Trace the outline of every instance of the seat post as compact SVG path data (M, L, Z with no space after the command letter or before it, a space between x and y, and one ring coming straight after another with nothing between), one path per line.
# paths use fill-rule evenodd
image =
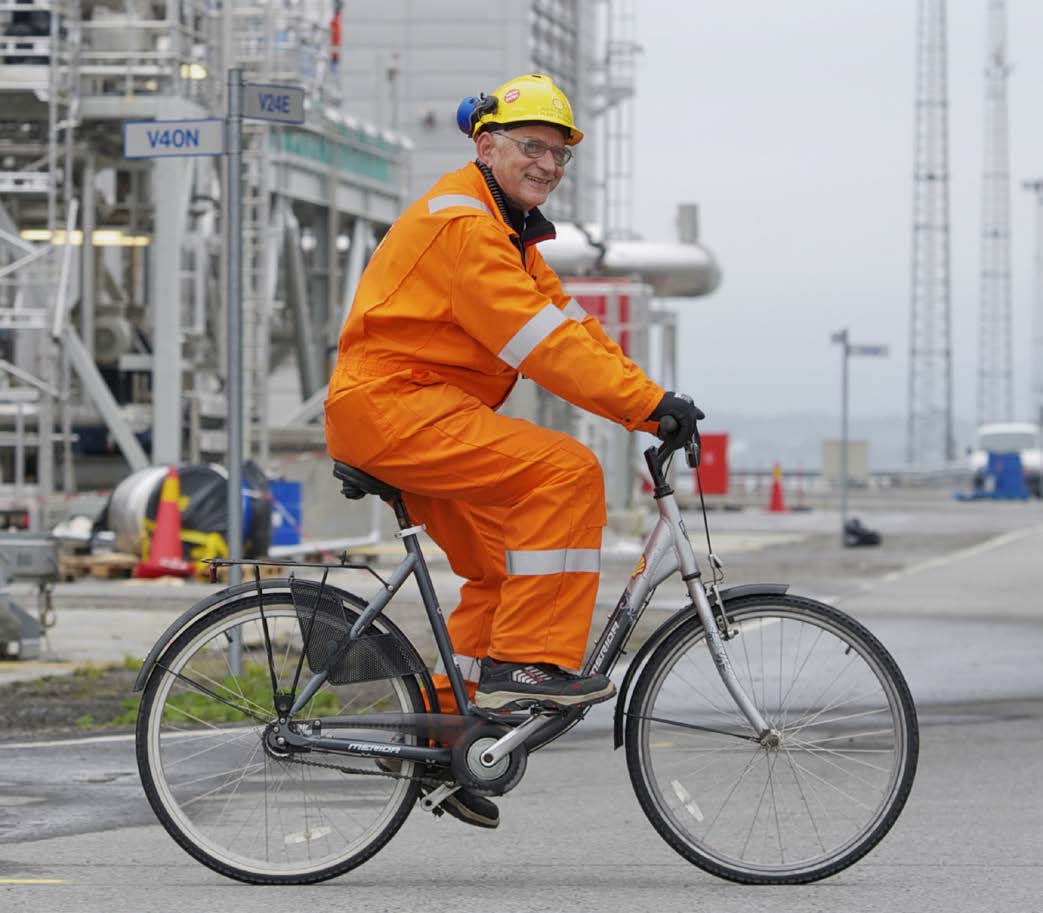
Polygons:
M413 525L408 513L401 494L396 494L390 501L395 513L400 529L404 530L409 528Z

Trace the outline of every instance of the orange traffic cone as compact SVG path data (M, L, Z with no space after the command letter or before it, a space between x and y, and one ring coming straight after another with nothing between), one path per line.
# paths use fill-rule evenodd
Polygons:
M179 499L179 477L176 467L171 467L163 483L156 515L156 523L147 557L136 565L133 576L137 578L155 578L165 576L187 577L192 573L193 564L183 558L180 537L181 529Z
M769 512L785 512L786 510L782 486L782 474L780 465L776 462L773 467L772 476L772 484L769 508Z

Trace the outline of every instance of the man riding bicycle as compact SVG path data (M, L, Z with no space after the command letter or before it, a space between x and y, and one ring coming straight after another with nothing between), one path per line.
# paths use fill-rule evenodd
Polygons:
M326 435L329 454L403 490L409 512L444 550L454 572L465 579L459 603L447 621L456 660L478 707L506 711L535 703L567 709L609 699L616 690L606 676L572 673L581 666L597 592L602 527L607 523L603 475L595 455L567 435L497 413L521 373L575 405L634 429L653 431L668 414L678 422L671 444L689 438L702 414L688 398L665 391L631 362L595 319L569 297L534 245L554 236L554 228L538 208L558 184L582 134L575 126L569 101L546 75L523 75L488 95L464 101L457 120L476 146L476 161L443 176L393 224L366 267L341 337L326 404ZM443 804L447 811L476 825L496 827L499 812L490 800L461 789ZM457 708L446 675L434 675L442 711Z

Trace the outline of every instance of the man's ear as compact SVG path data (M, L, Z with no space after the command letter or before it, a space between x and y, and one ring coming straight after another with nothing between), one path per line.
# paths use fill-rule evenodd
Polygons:
M484 164L491 165L492 161L492 151L496 141L490 132L482 132L475 138L476 148L476 158Z

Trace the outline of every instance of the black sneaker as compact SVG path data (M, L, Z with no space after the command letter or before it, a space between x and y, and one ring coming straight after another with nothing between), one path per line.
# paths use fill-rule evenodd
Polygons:
M462 787L448 797L440 804L438 813L443 811L465 823L484 828L493 829L499 826L499 811L497 806L490 800L472 791ZM396 775L401 771L402 763L400 759L379 757L375 761L377 768L383 772ZM426 795L441 786L444 780L434 777L424 777L421 781L421 792ZM401 734L391 738L391 743L399 743L403 741Z
M440 808L452 816L465 823L479 827L493 829L499 826L499 809L491 800L465 788L460 788L441 803Z
M535 704L563 708L571 708L601 702L612 697L616 690L614 684L603 674L583 676L564 670L554 664L500 662L486 657L482 661L480 678L475 698L478 707L494 710L516 710Z

